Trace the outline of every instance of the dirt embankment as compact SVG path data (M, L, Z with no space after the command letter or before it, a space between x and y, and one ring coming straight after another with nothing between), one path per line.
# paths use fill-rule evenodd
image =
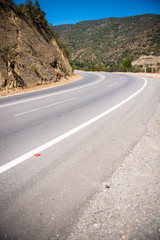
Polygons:
M44 28L39 28L34 25L31 20L24 15L19 13L14 6L7 4L7 1L0 1L0 91L3 91L4 87L8 92L15 91L20 91L16 88L26 89L42 85L46 85L54 83L59 82L61 78L68 77L72 76L73 72L68 61L67 57L65 56L55 40L50 38L43 29Z
M73 74L72 76L64 78L62 78L58 81L55 83L53 83L45 85L40 85L35 87L23 89L21 88L11 88L13 89L4 88L0 93L0 97L9 96L13 95L27 92L34 91L41 89L45 89L46 88L59 86L73 82L81 79L82 77L81 75L77 74Z

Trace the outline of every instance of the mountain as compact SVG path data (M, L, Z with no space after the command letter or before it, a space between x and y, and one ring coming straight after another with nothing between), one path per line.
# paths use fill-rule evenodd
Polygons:
M72 75L72 69L68 61L66 47L62 42L55 37L51 25L49 25L44 13L41 9L37 0L34 5L30 0L25 5L18 6L11 0L0 0L0 87L1 91L5 88L11 89L14 88L26 88L49 83L59 81L61 77Z
M147 14L143 15L129 17L119 18L109 18L97 20L87 21L80 22L76 24L54 26L56 27L54 28L59 35L61 40L65 41L71 52L70 59L71 64L77 68L86 68L86 70L89 66L91 70L93 68L98 65L101 69L116 70L123 70L122 64L125 57L130 57L134 66L137 62L141 69L144 65L148 67L150 63L149 59L153 59L153 66L158 67L160 63L160 58L157 56L160 56L160 15ZM141 65L141 61L133 62L143 58L147 59L144 64Z

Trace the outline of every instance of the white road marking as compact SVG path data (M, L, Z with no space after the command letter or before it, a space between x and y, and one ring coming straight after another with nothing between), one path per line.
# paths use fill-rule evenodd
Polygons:
M35 153L39 153L43 151L61 141L76 133L81 130L107 115L120 107L132 99L138 94L147 86L147 82L145 78L143 77L139 77L143 79L144 79L144 85L136 92L129 97L119 103L113 107L100 114L86 122L67 132L54 139L39 147L34 149L31 151L15 159L4 165L0 167L0 174L12 168L30 158L34 156Z
M76 97L75 97L73 98L72 98L62 101L48 105L38 108L34 109L24 112L17 114L13 115L16 117L19 116L33 112L46 108L57 105L63 103L76 99Z
M109 88L114 86L117 85L117 82L115 82L113 83L106 87L108 87Z
M0 108L2 108L10 106L19 104L32 101L41 99L49 97L56 95L57 95L73 91L76 91L74 90L85 88L99 83L103 81L106 78L102 75L97 73L93 73L95 74L99 76L100 76L98 80L96 82L90 83L80 87L76 87L71 89L66 90L54 93L48 94L41 96L37 97L24 100L10 103L6 104L0 106Z

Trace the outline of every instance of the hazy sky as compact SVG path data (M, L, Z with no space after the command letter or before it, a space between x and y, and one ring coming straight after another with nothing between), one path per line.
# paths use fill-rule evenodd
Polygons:
M48 20L48 22L54 25L75 23L86 20L90 20L106 18L111 17L122 17L131 16L149 13L160 14L160 0L131 0L133 1L125 0L79 0L81 1L73 0L39 0L39 2L43 11L46 12L46 16ZM24 0L13 0L17 4L24 3Z

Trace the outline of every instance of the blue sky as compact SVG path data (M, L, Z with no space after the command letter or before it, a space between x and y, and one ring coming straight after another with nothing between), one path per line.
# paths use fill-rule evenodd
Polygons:
M133 1L125 0L82 0L78 1L74 0L63 0L59 1L55 0L39 0L39 2L43 11L46 12L46 16L48 20L48 22L54 25L67 24L71 24L86 20L90 20L106 18L111 17L122 17L131 16L149 13L160 14L160 0L131 0ZM15 4L19 4L25 0L14 0Z

